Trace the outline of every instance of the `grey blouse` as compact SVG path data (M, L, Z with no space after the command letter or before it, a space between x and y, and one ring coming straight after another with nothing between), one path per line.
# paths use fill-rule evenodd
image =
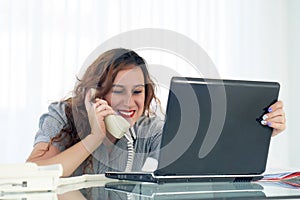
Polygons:
M133 171L137 171L141 170L147 157L151 157L158 159L163 123L163 121L158 116L150 117L143 116L135 123L134 128L137 137L134 142L134 147L135 151L132 169ZM127 148L127 139L123 136L113 147L110 151L102 144L93 152L93 165L94 173L103 173L106 171L124 171L126 166L128 153ZM36 134L34 144L41 142L48 142L60 132L60 131L68 122L65 112L66 103L62 102L56 102L49 105L48 112L41 116L39 124L39 129ZM53 143L60 151L64 151L66 147L63 142L55 142ZM84 162L72 175L80 175L83 173L82 169Z

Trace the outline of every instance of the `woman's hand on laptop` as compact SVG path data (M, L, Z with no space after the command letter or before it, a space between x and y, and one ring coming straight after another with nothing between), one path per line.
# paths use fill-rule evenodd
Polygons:
M282 101L278 101L272 105L268 108L269 113L265 114L261 123L264 125L266 125L273 128L272 136L274 136L285 130L286 126L286 122L285 113L283 109L283 103Z

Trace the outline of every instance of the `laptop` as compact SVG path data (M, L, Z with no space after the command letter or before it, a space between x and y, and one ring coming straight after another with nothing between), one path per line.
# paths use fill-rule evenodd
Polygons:
M272 131L270 127L261 125L262 116L267 113L268 107L277 101L280 86L278 82L255 81L243 80L233 80L211 79L184 77L173 77L171 80L167 105L165 121L163 129L157 170L150 172L106 172L105 176L113 179L161 183L170 182L211 182L220 181L225 182L248 181L255 181L262 178L262 174L265 170Z

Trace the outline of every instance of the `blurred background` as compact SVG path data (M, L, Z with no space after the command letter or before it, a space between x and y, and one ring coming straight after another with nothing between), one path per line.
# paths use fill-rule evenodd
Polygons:
M0 163L9 163L24 162L31 151L35 134L37 130L40 115L47 111L47 106L53 101L59 100L68 95L73 87L81 67L90 53L102 43L114 36L127 31L144 28L154 28L170 30L186 36L202 47L214 63L221 78L279 81L281 85L280 99L284 101L288 128L281 134L272 138L270 152L268 160L268 168L296 168L300 170L300 135L297 126L300 100L298 75L300 71L300 11L300 1L296 0L148 0L141 1L135 0L0 0L0 125L1 141L0 146L1 158ZM183 61L173 55L150 50L139 52L146 59L149 64L158 64L179 70L182 75L191 75L189 63ZM167 90L163 89L159 94L162 102L166 102Z

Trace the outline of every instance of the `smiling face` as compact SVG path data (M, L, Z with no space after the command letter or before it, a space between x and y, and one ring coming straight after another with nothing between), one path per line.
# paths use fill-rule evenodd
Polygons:
M113 83L113 85L109 93L104 97L108 102L108 103L117 113L123 117L132 125L141 117L144 111L145 95L145 82L143 73L140 67L133 65L129 65L126 69L119 71Z

